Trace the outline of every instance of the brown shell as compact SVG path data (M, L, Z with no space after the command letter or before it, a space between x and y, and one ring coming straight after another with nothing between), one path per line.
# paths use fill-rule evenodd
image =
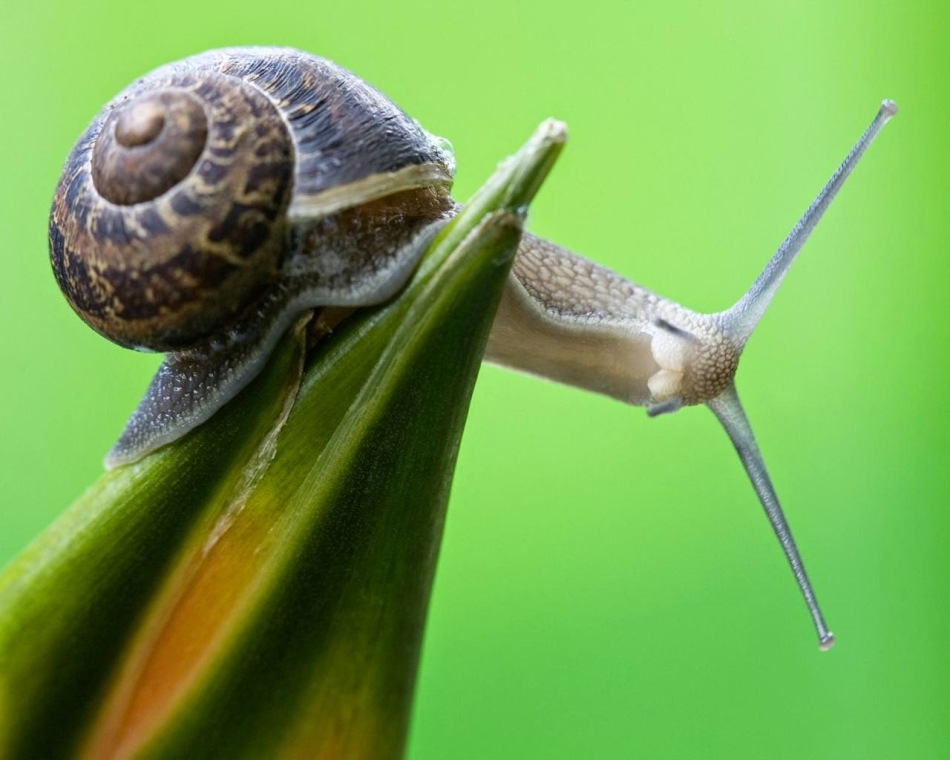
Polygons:
M120 93L93 121L68 157L53 202L49 231L51 261L56 279L74 310L97 331L122 345L159 350L181 350L222 330L281 280L286 261L300 255L300 240L317 249L313 220L404 189L450 183L454 164L441 145L381 94L333 63L292 49L243 48L208 52L158 69Z

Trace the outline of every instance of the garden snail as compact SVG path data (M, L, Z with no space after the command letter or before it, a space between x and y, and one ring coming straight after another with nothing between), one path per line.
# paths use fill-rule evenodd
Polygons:
M168 352L165 360L107 461L109 466L130 462L181 436L211 416L258 373L282 334L301 312L325 306L362 307L384 302L403 287L428 243L458 208L449 193L455 166L450 150L367 84L326 60L288 49L248 48L213 51L162 67L125 89L95 118L69 155L53 202L49 232L53 271L71 306L98 332L127 347ZM487 345L488 360L648 407L651 416L705 402L721 421L736 448L789 561L825 649L833 644L732 382L741 351L801 246L871 141L897 108L885 100L874 120L744 297L734 307L716 314L695 314L563 249L528 234L524 235Z

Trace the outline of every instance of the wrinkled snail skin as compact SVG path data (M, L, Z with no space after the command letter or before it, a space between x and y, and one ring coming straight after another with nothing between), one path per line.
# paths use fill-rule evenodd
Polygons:
M740 353L724 334L715 316L698 314L660 297L611 271L526 232L518 251L486 348L486 358L494 363L607 395L629 404L646 406L655 413L702 402L719 395L732 381Z
M450 194L455 162L445 142L429 134L376 90L328 60L284 48L238 48L213 51L159 68L124 90L95 118L69 155L52 206L49 234L52 269L69 303L90 326L115 342L143 350L167 351L166 357L106 462L109 467L132 462L180 437L210 417L258 374L280 338L304 312L323 307L367 307L390 299L406 284L427 245L458 209ZM733 383L741 352L805 240L896 106L888 101L743 298L728 311L699 315L575 254L527 233L522 238L488 341L486 360L646 407L650 416L705 403L721 422L736 449L792 569L824 650L833 643Z

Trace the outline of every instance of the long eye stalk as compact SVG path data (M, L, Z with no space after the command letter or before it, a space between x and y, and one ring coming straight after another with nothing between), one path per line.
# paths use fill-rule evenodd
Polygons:
M716 316L724 333L740 351L764 313L798 252L859 160L885 123L897 112L897 105L885 99L870 125L792 230L746 294L730 309ZM820 648L825 651L833 646L835 639L825 622L793 537L780 505L752 431L733 384L730 384L721 394L707 403L725 429L736 449L789 563L813 620L818 634Z
M890 100L884 100L873 120L819 194L790 232L748 291L733 307L719 315L723 330L733 343L740 347L744 345L768 306L794 259L842 186L860 159L883 127L898 111L896 104Z

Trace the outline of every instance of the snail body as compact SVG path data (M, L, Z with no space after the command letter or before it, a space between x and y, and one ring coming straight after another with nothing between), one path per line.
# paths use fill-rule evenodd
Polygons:
M68 157L53 202L48 233L53 272L72 308L94 329L122 346L167 352L164 361L107 460L107 467L131 462L180 437L211 416L257 375L283 333L301 313L321 307L360 308L380 303L400 292L429 242L458 208L450 194L455 162L446 143L428 133L376 90L328 60L284 48L236 48L208 52L159 68L118 94L89 125ZM489 361L645 406L651 416L698 404L707 404L728 432L783 548L811 614L823 649L835 641L823 618L732 381L742 350L799 250L861 156L897 107L885 100L877 116L748 291L732 308L711 315L692 312L560 247L524 233L485 351Z

